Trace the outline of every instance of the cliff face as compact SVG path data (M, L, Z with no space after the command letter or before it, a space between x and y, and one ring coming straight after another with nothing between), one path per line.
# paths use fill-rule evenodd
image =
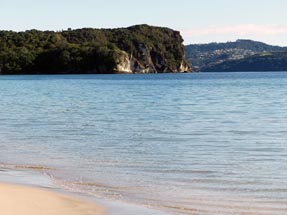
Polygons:
M146 25L138 25L127 28L111 29L85 29L71 30L59 32L45 32L33 30L20 33L4 31L0 32L0 70L2 74L36 74L43 73L47 74L76 73L154 73L177 72L190 72L191 69L185 58L185 50L182 44L183 40L179 32L166 28L154 27Z
M126 43L124 38L119 37L115 42L119 48L123 50L121 59L118 63L115 70L119 72L124 72L129 71L129 73L153 73L176 72L186 72L191 71L190 67L187 62L185 56L185 50L182 44L183 40L179 32L164 28L152 27L145 25L140 25L138 26L134 26L127 29L119 29L113 30L119 35L124 35L122 31L126 31L125 34L130 36L130 44Z

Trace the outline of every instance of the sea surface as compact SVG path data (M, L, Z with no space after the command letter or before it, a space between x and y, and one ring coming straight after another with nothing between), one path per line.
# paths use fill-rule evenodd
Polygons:
M43 76L0 76L0 146L1 180L9 171L34 171L49 177L50 184L68 191L78 192L113 201L141 205L172 214L195 215L287 215L287 72L258 73L216 73L129 75L87 75ZM39 182L37 177L28 177L31 184ZM14 175L21 178L21 174Z

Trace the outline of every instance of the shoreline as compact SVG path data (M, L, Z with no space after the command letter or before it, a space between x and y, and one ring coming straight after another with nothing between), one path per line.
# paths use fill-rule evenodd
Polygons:
M0 213L7 215L16 215L20 214L25 215L39 215L37 214L46 215L62 215L66 214L73 215L105 215L105 209L93 202L85 201L81 199L67 195L61 194L42 188L31 187L27 186L14 184L4 183L0 182Z
M20 214L27 215L37 215L40 213L21 213L9 214L2 211L2 198L6 199L8 197L12 201L11 195L2 192L2 186L8 187L13 186L16 188L25 189L26 191L30 190L42 191L56 197L62 196L73 201L77 201L83 205L92 205L95 207L99 208L100 213L80 213L78 214L64 213L58 214L60 215L64 215L68 214L75 215L132 215L136 214L147 215L171 215L172 213L165 212L161 210L127 202L111 200L83 193L73 190L66 189L55 184L51 180L50 176L45 174L42 170L49 167L32 166L28 165L16 165L0 163L0 214L11 215L16 215ZM57 213L50 213L49 215L57 215ZM25 196L26 199L30 197ZM17 193L15 196L19 196ZM16 203L12 205L17 205ZM31 192L27 192L28 194Z

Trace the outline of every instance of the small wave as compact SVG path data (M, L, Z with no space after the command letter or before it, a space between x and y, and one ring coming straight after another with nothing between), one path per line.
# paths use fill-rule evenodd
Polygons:
M40 166L36 165L38 166L30 165L16 165L15 168L18 169L24 169L39 170L55 170L57 169L45 166L42 166L38 165Z
M15 169L17 170L22 169L39 171L50 170L56 170L56 168L48 167L49 166L37 165L24 165L10 164L6 164L2 163L1 165L0 163L0 169L1 171L5 171L5 169Z
M93 182L70 182L71 184L76 185L91 187L106 188L112 190L118 190L120 191L127 190L125 191L129 190L129 191L133 190L138 191L138 190L142 190L144 188L138 187L122 186L113 186L99 183Z

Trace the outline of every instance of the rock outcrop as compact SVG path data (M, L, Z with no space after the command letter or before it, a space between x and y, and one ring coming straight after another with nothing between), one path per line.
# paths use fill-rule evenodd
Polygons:
M187 62L185 56L185 50L182 44L183 40L179 32L165 28L153 27L145 25L139 25L124 29L120 29L110 30L112 31L119 32L126 31L126 35L130 35L131 40L130 45L126 43L124 45L125 38L116 41L116 45L121 49L121 53L118 58L116 66L114 70L115 72L124 73L146 73L187 72L191 72L191 67Z

